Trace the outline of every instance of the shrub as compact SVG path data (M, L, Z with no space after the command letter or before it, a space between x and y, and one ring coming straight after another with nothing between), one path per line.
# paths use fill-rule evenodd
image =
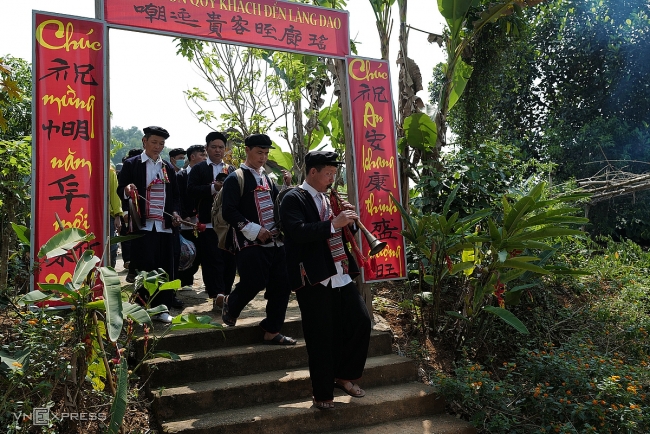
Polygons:
M498 373L490 373L481 364L465 362L455 370L455 377L439 374L433 380L453 408L469 414L474 425L489 432L532 433L558 432L575 433L604 432L623 432L650 433L650 397L646 395L650 382L647 357L638 364L618 352L610 353L599 348L588 339L576 338L559 347L550 343L539 349L523 350L513 362L504 362Z

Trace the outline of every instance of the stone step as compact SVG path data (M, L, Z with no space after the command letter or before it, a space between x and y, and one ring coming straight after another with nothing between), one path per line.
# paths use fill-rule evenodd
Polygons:
M331 434L431 434L475 434L479 431L467 422L450 415L439 414L428 417L421 417L402 420L398 420L381 424L364 427L360 427L332 432Z
M182 354L178 354L181 360L174 360L163 358L148 360L145 364L151 373L150 386L151 391L155 394L157 388L162 386L166 388L174 386L226 377L249 375L259 373L284 369L294 369L307 366L307 353L304 340L300 339L297 344L292 346L268 345L261 343L261 338L254 344L219 348ZM388 333L372 330L368 358L392 353L391 337ZM163 349L160 345L156 349Z
M161 422L161 430L165 433L204 434L271 434L328 432L384 423L407 418L422 416L430 417L444 410L444 401L435 394L432 387L419 383L405 383L396 385L374 388L366 388L366 396L360 399L351 397L337 390L335 394L335 408L331 410L320 410L313 408L311 399L301 399L232 410L216 411L189 418Z
M311 384L307 367L291 371L281 370L237 377L222 378L165 389L155 394L152 406L159 418L169 420L218 410L222 411L273 402L286 401L297 398L309 399L311 395ZM412 359L391 354L368 358L361 383L363 388L375 387L408 382L417 381L417 368Z
M178 354L251 344L260 342L264 332L258 325L264 317L255 316L243 318L237 322L237 326L218 328L173 330L167 333L163 333L165 329L160 323L156 323L156 334L159 338L156 346L157 350L163 350ZM303 337L302 324L298 310L287 311L287 317L282 329L283 334L297 339ZM136 345L136 356L141 359L144 354L143 347L143 340L139 339ZM210 312L214 322L221 324L220 316ZM201 312L197 314L206 314Z

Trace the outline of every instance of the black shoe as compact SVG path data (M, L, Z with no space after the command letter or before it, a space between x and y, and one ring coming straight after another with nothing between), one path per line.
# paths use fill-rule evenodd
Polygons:
M180 308L184 307L184 302L179 299L175 296L174 296L170 304L170 307L175 308Z

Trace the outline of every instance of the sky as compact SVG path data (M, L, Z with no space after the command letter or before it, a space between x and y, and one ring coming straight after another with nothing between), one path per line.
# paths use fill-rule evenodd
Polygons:
M209 87L189 61L176 54L176 48L172 37L129 31L109 29L110 96L111 126L119 126L125 129L135 126L141 128L151 125L158 125L168 129L170 136L165 145L171 148L181 147L186 148L194 144L204 144L204 137L212 129L197 122L182 91L196 87L209 91ZM4 35L0 40L0 57L8 54L32 62L32 10L91 18L95 16L95 0L0 0L5 13L0 14L0 25ZM374 14L368 0L348 0L347 8L350 14L350 37L357 42L358 56L380 59L380 47ZM428 103L427 87L432 78L433 67L444 59L444 51L436 44L427 43L427 33L410 30L408 56L417 63L422 74L424 90L417 94ZM433 0L411 0L408 5L407 21L410 26L429 32L442 33L443 21ZM398 69L395 63L398 50L399 15L396 2L392 14L394 20L390 50L390 65L393 95L397 92ZM220 113L220 108L216 105L212 110Z

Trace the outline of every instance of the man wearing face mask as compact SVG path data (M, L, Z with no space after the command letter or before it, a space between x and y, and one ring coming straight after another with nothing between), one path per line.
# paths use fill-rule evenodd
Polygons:
M186 161L186 151L181 148L176 148L169 151L170 162L177 173L185 167Z

